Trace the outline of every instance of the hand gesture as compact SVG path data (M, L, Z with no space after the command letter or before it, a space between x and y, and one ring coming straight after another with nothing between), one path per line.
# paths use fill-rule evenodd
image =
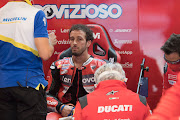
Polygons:
M57 44L57 38L56 40L57 37L54 32L50 32L52 33L49 33L49 43L54 46L55 45Z

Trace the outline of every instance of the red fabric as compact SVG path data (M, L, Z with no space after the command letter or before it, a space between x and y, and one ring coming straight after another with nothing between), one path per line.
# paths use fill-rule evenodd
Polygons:
M150 113L148 107L143 104L142 103L139 98L139 95L127 89L125 83L118 80L107 80L99 83L95 91L87 95L87 99L88 105L82 109L81 108L80 103L78 102L75 109L75 113L74 116L75 120L117 120L121 119L134 120L144 120L149 114ZM110 111L104 109L112 107L111 108ZM110 94L111 91L115 91L114 93Z
M63 117L59 114L60 113L53 112L51 112L47 114L46 120L60 120L58 119Z
M48 81L48 85L46 91L49 91L52 81L51 69L49 69L46 79Z
M157 108L153 111L153 115L147 118L149 119L146 120L168 120L178 118L179 115L180 117L180 72L178 75L178 80L176 84L172 87L166 91L166 92L162 97L158 105L157 104Z
M179 72L180 71L176 72L172 71L168 66L167 71L164 75L164 84L163 95L167 89L171 87L175 84L177 80L177 76Z

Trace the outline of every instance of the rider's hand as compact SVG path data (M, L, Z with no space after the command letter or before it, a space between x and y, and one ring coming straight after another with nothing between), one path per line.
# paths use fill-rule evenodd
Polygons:
M62 105L61 106L59 111L63 117L67 117L72 111L74 108L75 107L71 104L67 104L65 105L66 104Z

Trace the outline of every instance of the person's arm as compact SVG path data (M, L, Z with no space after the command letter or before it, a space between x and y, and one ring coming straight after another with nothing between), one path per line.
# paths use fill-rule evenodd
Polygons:
M54 106L52 107L56 108L56 112L58 112L62 115L61 116L65 117L73 115L72 114L74 109L74 105L69 103L70 104L64 104L59 100L56 98L58 95L58 93L61 87L63 87L62 84L61 80L60 79L60 68L57 68L58 65L62 66L61 65L64 63L60 60L53 62L50 67L51 71L52 78L52 82L50 86L50 88L48 92L49 98L47 98L47 100L49 99L49 101L55 101L54 104ZM48 102L47 104L50 109L52 106L51 102ZM51 104L48 104L49 103Z
M48 60L52 55L54 51L54 44L55 46L57 42L56 37L54 34L51 34L48 40L47 24L47 22L44 12L40 10L39 13L38 11L35 17L34 24L34 35L35 45L38 51L40 57L44 60Z
M62 83L61 84L60 75L60 69L57 69L56 64L55 66L56 61L52 63L50 67L52 78L52 80L49 91L48 93L52 95L53 96L57 96L57 95Z
M43 60L48 60L52 55L54 51L54 46L49 44L49 42L48 38L35 38L35 44L37 48L39 55Z

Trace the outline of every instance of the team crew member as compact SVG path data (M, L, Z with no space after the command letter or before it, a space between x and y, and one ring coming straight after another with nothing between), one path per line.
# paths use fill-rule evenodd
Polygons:
M166 62L165 66L164 67L164 88L163 92L172 86L177 82L177 75L180 71L180 35L178 34L172 34L170 37L161 48L162 51L163 49L164 54L164 58Z
M94 38L93 37L93 32L86 26L81 24L77 24L73 26L72 26L69 32L70 45L72 52L72 57L67 57L63 59L59 60L52 64L51 68L53 80L49 91L49 94L54 96L55 97L48 96L47 98L47 102L48 108L54 109L54 111L61 113L62 116L67 116L72 115L72 109L73 111L75 105L78 98L83 96L94 91L94 73L97 68L102 65L105 64L105 61L95 58L94 58L88 54L88 48L91 44L91 42Z
M79 101L76 106L75 110L74 119L77 120L144 120L149 114L149 108L146 101L146 98L133 92L132 91L127 89L126 86L125 82L127 82L127 77L126 79L125 73L122 67L119 63L111 64L113 63L108 63L98 68L95 73L95 81L97 85L97 87L94 92L80 98L79 97Z
M46 60L50 58L54 51L54 45L58 42L54 39L48 40L47 24L45 15L43 11L32 6L29 0L16 0L12 0L0 9L0 112L1 120L46 120L47 109L46 98L44 89L47 85L47 81L44 79L44 75L42 67L42 60L40 59ZM25 2L26 1L28 2L28 4Z
M180 53L180 34L172 34L170 37L161 48L165 53L164 59L165 59L168 65L169 70L173 71L171 72L170 73L167 71L169 74L165 77L169 79L171 78L169 76L173 76L172 78L174 78L173 80L175 84L171 87L171 86L167 86L170 88L166 90L165 95L164 93L162 97L160 100L159 104L158 104L156 109L153 111L153 115L150 117L148 117L148 120L178 120L180 116L180 95L179 91L180 91ZM166 81L163 82L167 83L166 85L165 83L165 88L168 88L166 87L170 81L170 80ZM164 79L166 80L168 79Z

